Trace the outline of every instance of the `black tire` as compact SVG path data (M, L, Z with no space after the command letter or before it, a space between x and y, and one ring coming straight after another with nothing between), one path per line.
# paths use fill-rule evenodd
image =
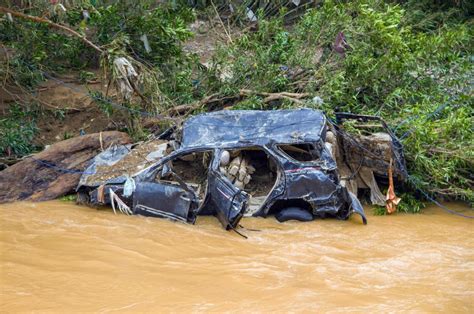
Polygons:
M306 209L298 207L288 207L281 210L277 213L276 212L275 217L279 222L283 222L291 220L304 221L312 221L314 218L311 212L310 212Z

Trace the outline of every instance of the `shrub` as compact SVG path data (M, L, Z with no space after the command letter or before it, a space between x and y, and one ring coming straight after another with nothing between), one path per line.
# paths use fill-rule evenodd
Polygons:
M35 119L37 114L35 110L28 108L26 110L18 105L12 105L9 110L8 114L4 117L0 119L0 156L7 156L20 157L32 153L36 148L32 141L37 131Z
M307 92L324 100L321 105L308 102L307 106L323 109L329 114L337 110L382 116L403 140L412 181L419 187L437 194L474 201L472 174L473 164L473 139L472 72L473 32L472 21L463 9L455 5L446 9L432 4L428 10L429 1L416 4L412 1L398 3L376 0L340 1L327 0L319 7L308 11L289 33L280 19L260 20L257 32L244 34L233 45L221 47L215 61L219 68L231 63L233 77L220 85L221 90L227 91L250 87L258 91L272 92L283 91ZM341 31L344 35L348 46L343 54L335 52L333 48L335 38ZM259 98L246 101L237 108L266 107L260 104ZM309 74L302 79L292 79L290 74L302 68ZM295 104L281 103L280 107L294 106Z

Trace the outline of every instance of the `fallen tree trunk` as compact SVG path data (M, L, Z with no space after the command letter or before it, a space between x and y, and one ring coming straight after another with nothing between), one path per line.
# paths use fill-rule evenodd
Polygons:
M73 138L53 144L48 148L41 152L25 159L15 164L0 172L0 203L10 202L22 200L33 201L44 201L54 199L62 196L74 191L84 170L88 166L88 161L96 155L102 148L104 149L113 144L125 144L133 142L126 133L115 131L109 131L107 132L97 133Z

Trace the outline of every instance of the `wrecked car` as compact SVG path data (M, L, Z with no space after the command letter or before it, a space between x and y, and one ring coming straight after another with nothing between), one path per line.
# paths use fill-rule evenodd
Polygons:
M226 230L235 229L243 216L265 216L274 215L282 222L289 219L306 220L330 217L347 220L351 214L358 214L366 225L367 220L362 207L355 194L341 184L335 156L327 137L334 137L334 131L321 111L307 109L266 111L226 110L197 115L186 120L178 131L172 130L163 134L157 139L150 141L135 148L131 145L111 147L97 156L82 177L77 190L81 200L94 204L108 204L123 213L166 218L194 224L197 215L215 215Z

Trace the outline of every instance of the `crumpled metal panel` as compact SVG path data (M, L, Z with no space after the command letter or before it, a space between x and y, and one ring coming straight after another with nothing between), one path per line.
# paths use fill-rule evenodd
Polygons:
M215 214L217 218L221 223L222 226L227 230L236 228L246 209L249 196L244 192L235 187L227 178L213 169L209 174L208 185L208 195L207 200L200 210L204 212Z
M352 149L346 153L349 155L348 159L358 156L362 161L362 165L375 169L379 173L386 173L388 168L388 160L384 160L381 156L370 156L374 153L359 143L354 141L349 134L339 127L344 120L352 120L364 122L373 121L379 122L382 127L391 140L390 142L391 150L391 157L394 161L394 175L403 181L408 177L408 173L405 162L403 147L400 141L382 118L375 116L371 116L337 112L336 114L336 129L342 136L342 142L344 147L346 145Z
M244 110L228 110L213 112L196 116L189 119L183 125L181 148L202 147L239 147L257 145L264 145L271 142L286 143L316 142L321 138L321 134L326 123L326 119L323 113L317 110L305 109L298 109L296 110L256 111Z
M321 138L319 143L313 143L315 147L319 148L319 152L320 158L313 161L302 162L289 158L275 145L270 145L265 148L268 154L277 161L281 175L270 195L259 211L257 211L253 216L267 216L272 206L278 201L299 200L303 200L311 206L313 215L320 218L331 217L335 217L341 219L347 219L352 213L356 213L360 215L364 223L367 222L365 214L361 205L356 197L351 198L346 188L340 185L335 162L327 151L325 146L321 145L324 138Z
M141 182L137 184L135 192L133 196L133 210L134 214L139 214L145 216L160 217L187 222L194 223L196 216L194 212L198 205L193 194L176 185L151 182Z
M81 177L79 182L78 187L89 186L98 186L104 184L105 182L98 180L91 180L92 176L97 173L97 168L101 166L111 166L115 164L125 157L129 153L132 146L131 144L127 145L115 145L109 148L95 156L89 166ZM108 181L107 183L112 184L119 184L125 182L126 178L125 174L114 178Z
M326 118L322 112L309 109L292 110L260 111L222 111L198 115L187 120L184 124L181 136L181 145L177 150L135 174L133 178L136 184L134 194L127 200L127 204L133 202L133 213L149 216L162 217L193 223L197 214L214 214L225 229L235 229L249 204L249 195L235 187L219 170L220 157L223 150L254 148L262 149L277 165L278 179L266 200L253 216L267 216L275 202L282 201L301 200L309 204L315 217L334 217L345 220L353 213L359 214L365 223L367 222L362 206L356 197L340 184L338 176L336 163L324 144L326 135ZM213 150L213 159L208 169L206 194L202 199L183 181L176 177L177 185L155 181L157 174L165 164L188 153ZM319 157L311 161L298 161L291 158L278 148L279 144L296 144L308 143L313 145ZM114 152L105 152L97 160L106 162L122 159L125 153L121 148ZM111 188L120 196L120 185L126 180L125 176L121 182L101 182L107 187L112 184ZM92 191L92 198L97 201L96 192Z

